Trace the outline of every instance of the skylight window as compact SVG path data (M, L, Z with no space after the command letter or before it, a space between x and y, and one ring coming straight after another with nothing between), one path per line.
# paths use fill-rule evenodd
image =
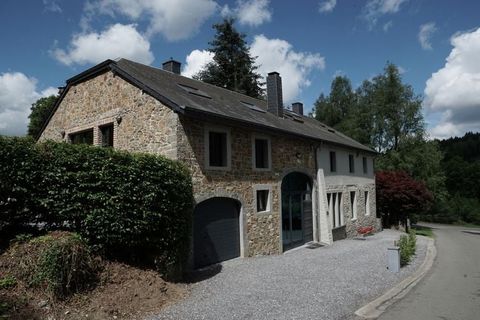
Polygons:
M242 102L240 103L247 107L251 109L252 110L264 113L266 112L265 110L251 103L243 101L239 101Z
M203 91L185 84L177 84L178 86L190 94L210 99L212 99L213 98Z

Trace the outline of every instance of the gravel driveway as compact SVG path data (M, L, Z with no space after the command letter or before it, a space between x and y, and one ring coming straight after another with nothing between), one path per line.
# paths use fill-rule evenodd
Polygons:
M302 248L277 256L270 256L233 260L223 263L221 272L205 280L190 285L191 293L185 300L169 307L152 319L329 319L343 319L350 318L354 311L378 296L413 272L423 262L427 241L422 237L417 237L417 254L410 265L403 268L396 274L386 270L387 249L400 235L398 231L386 230L364 240L347 240L337 241L331 246L314 249Z

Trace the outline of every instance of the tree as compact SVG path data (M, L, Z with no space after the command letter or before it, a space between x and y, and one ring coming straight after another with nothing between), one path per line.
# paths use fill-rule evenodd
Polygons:
M52 111L57 98L55 95L51 95L51 96L38 99L35 103L33 103L31 108L31 112L29 116L30 121L28 125L28 130L27 135L31 136L35 138L39 135L42 128Z
M205 68L195 75L194 78L217 86L245 94L252 97L258 98L263 95L263 91L260 80L261 76L255 71L259 68L255 64L255 58L250 56L249 49L245 41L245 34L240 33L233 27L234 19L224 19L222 23L213 25L213 28L217 31L213 41L209 42L210 47L209 51L214 53L213 61L205 66Z
M322 93L315 103L315 118L329 126L344 132L350 127L346 125L353 111L355 102L355 95L352 89L350 80L344 76L338 76L332 81L330 95L326 98Z
M384 226L388 227L393 226L398 226L399 223L407 227L407 219L414 214L420 214L428 211L433 201L432 195L427 189L424 183L414 179L404 171L381 171L376 173L377 207L378 212L382 215Z
M421 99L414 94L413 88L409 85L403 83L398 69L393 63L387 63L383 74L378 75L371 81L367 81L358 92L360 104L363 104L363 110L370 110L371 115L370 119L372 122L370 126L371 130L370 134L371 144L377 151L383 153L392 150L397 150L402 142L406 139L413 138L422 140L425 132L423 117L421 111Z

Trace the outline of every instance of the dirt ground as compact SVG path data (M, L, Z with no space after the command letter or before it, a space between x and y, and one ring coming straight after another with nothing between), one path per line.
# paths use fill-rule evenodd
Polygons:
M59 320L64 319L142 319L151 314L157 312L166 306L186 296L188 292L186 285L166 282L155 272L150 270L144 270L116 262L104 262L104 267L101 276L101 280L98 286L90 291L77 294L63 301L56 301L38 290L33 290L20 281L8 288L0 288L0 319L16 320L39 319ZM5 268L7 256L3 254L0 258L0 280L7 275Z

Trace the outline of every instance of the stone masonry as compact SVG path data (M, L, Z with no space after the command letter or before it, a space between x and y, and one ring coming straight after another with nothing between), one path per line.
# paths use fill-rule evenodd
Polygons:
M241 213L243 224L243 252L245 256L277 254L282 253L281 226L281 183L284 176L291 172L297 171L308 175L315 185L316 181L314 151L320 145L315 141L267 131L256 130L233 124L224 124L202 121L179 115L151 96L109 71L71 87L40 137L40 141L49 140L69 142L69 134L94 129L94 143L99 144L100 126L113 123L114 127L114 148L134 152L145 152L157 154L181 161L187 165L192 174L195 199L197 203L212 197L224 196L236 199L242 203ZM379 225L375 210L375 187L373 183L361 186L356 185L326 186L327 190L342 190L344 219L349 237L355 236L357 226ZM227 170L217 170L207 169L205 165L205 128L210 126L221 126L229 130L231 139L231 168ZM257 171L252 169L252 137L255 133L270 138L272 165L269 171ZM254 185L270 185L272 191L270 212L257 214L255 210ZM358 191L358 217L356 221L351 221L349 189ZM365 216L364 189L370 192L370 216Z

